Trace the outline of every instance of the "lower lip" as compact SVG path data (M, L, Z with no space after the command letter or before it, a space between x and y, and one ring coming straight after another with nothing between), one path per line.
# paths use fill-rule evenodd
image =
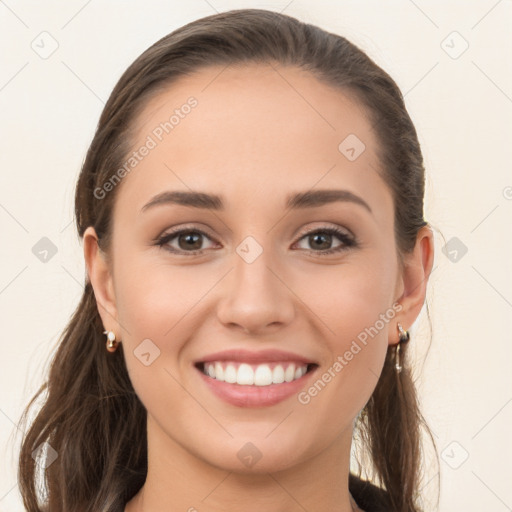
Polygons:
M196 368L203 380L212 391L221 399L230 404L240 407L265 407L274 405L285 400L300 391L304 386L306 381L315 370L315 367L298 379L292 381L279 384L271 384L266 386L242 385L224 382L208 376L199 369Z

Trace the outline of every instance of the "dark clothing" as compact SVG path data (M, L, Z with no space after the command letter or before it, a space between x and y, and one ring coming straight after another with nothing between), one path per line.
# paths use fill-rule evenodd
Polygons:
M388 495L387 492L367 481L361 479L350 472L349 477L349 491L359 507L365 512L390 512ZM117 504L110 509L119 512L124 512L125 504L125 500L120 500ZM131 493L132 497L136 493Z
M350 472L349 477L349 491L359 507L365 512L389 512L389 501L387 492L367 481L361 479Z

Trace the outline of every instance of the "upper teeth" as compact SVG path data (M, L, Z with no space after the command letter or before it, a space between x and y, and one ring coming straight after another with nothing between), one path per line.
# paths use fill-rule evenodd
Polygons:
M277 384L285 382L290 382L303 376L307 371L307 365L297 365L293 363L282 363L275 365L272 369L269 364L265 364L251 365L244 363L237 365L233 363L209 362L204 364L204 373L215 379L229 383L235 383L241 385L249 385L264 386L272 384Z

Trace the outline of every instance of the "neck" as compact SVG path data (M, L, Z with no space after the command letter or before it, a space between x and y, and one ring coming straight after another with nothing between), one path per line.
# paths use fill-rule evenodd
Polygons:
M175 442L152 421L148 414L148 471L146 480L140 491L126 506L125 512L155 512L163 510L181 510L191 512L232 512L242 510L246 512L259 512L263 510L270 512L311 512L328 510L338 512L351 512L359 510L349 493L348 482L352 432L350 428L340 433L333 443L314 456L284 470L242 473L216 467L191 453Z

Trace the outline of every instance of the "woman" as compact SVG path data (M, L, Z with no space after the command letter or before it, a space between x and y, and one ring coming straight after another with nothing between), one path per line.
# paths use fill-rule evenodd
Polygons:
M19 466L20 486L27 510L148 512L161 510L244 511L420 511L420 426L424 427L407 358L408 329L420 314L433 261L433 235L423 216L424 170L418 138L395 82L348 40L287 16L263 10L237 10L203 18L174 31L144 52L121 77L105 106L76 187L77 232L83 239L87 278L82 300L64 333L47 380L38 393L47 392L46 402L23 440ZM350 471L351 446L359 436L369 455L372 483ZM36 490L36 462L45 467L46 497L41 499Z

